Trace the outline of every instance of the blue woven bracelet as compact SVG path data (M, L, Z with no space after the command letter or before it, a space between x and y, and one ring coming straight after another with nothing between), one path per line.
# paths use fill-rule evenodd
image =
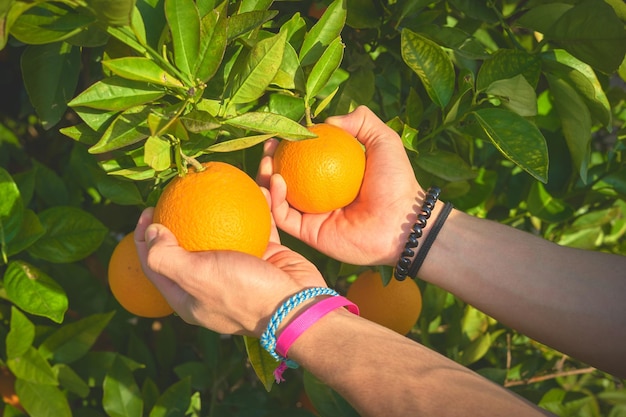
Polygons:
M330 295L335 296L340 295L334 290L327 287L316 287L306 289L293 295L280 306L271 318L266 329L260 339L261 346L273 357L277 360L283 362L288 366L293 368L298 367L296 363L288 359L282 357L275 351L277 338L275 333L283 319L297 306L307 300L322 295Z

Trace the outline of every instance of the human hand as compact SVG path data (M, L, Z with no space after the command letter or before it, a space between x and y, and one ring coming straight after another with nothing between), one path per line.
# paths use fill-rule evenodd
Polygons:
M240 334L260 337L275 310L289 297L305 288L327 286L324 280L315 266L298 254L280 244L275 227L268 247L262 259L236 251L219 251L189 252L179 246L174 235L163 225L152 223L153 209L149 208L142 213L134 233L135 242L144 271L148 277L164 296L170 305L183 320L191 324L199 325L224 334Z
M349 206L328 213L318 214L302 213L289 206L286 200L286 184L280 174L273 174L272 157L279 142L273 139L265 143L265 154L261 161L257 181L270 190L274 220L279 228L329 256L344 262L361 265L394 265L398 259L425 194L416 180L411 165L399 136L366 107L362 106L348 115L331 117L325 122L341 127L357 138L366 147L366 166L364 179L358 196Z

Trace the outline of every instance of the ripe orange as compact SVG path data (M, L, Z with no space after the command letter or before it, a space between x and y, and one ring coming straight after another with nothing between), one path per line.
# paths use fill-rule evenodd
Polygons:
M0 394L4 403L8 404L24 412L24 410L20 402L20 400L15 391L15 383L16 379L9 369L5 367L0 367Z
M402 334L406 335L415 325L419 317L422 306L422 299L420 290L416 283L410 279L400 281L393 279L384 287L379 271L367 270L360 274L357 278L348 288L346 297L359 306L361 316Z
M318 136L316 138L294 141L283 140L277 147L274 157L274 170L284 178L287 186L287 200L291 206L304 213L324 213L347 206L356 198L359 192L365 171L365 153L357 139L339 127L324 123L311 126L307 128Z
M206 168L198 172L192 169L185 176L174 178L165 188L156 205L154 213L154 222L163 224L173 232L181 246L190 251L221 250L234 250L261 257L265 251L269 242L271 227L271 218L269 206L265 197L254 180L243 171L229 164L222 162L209 162L202 165Z
M174 312L163 296L145 275L142 269L133 238L132 233L128 233L116 246L109 261L108 272L108 280L111 291L118 302L129 312L141 317L156 318L169 315Z

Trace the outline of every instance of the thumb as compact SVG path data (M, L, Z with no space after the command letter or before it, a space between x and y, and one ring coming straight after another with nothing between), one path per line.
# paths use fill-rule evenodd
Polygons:
M337 126L345 130L354 136L368 149L377 144L382 144L402 150L402 143L396 132L388 126L373 112L367 106L359 106L352 112L348 114L339 116L333 116L326 119L327 123ZM391 138L395 140L388 140Z

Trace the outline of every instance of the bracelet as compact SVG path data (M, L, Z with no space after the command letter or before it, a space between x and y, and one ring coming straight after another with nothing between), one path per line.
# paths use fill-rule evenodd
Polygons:
M275 352L276 344L276 337L275 333L281 322L296 306L309 299L322 295L327 295L338 296L339 294L333 289L326 287L316 287L303 290L293 295L282 304L273 315L270 320L266 329L261 336L260 341L261 346L275 359L282 362L286 362L288 366L294 367L298 366L292 362L287 362L286 358L282 357Z
M452 203L446 202L443 208L424 241L421 248L408 271L408 276L415 278L429 251L434 241L451 211L453 207Z
M409 269L411 265L411 259L415 254L414 248L418 247L418 239L422 237L423 231L439 197L441 191L439 187L431 186L426 193L420 212L417 216L417 219L412 228L412 232L408 236L406 244L394 271L394 275L397 280L402 281L406 278L409 273Z
M346 307L352 314L359 315L359 311L358 306L343 296L336 296L321 300L309 308L292 321L281 333L278 338L276 345L276 350L282 357L287 358L287 354L290 347L298 338L304 332L320 319L330 312L340 307Z

